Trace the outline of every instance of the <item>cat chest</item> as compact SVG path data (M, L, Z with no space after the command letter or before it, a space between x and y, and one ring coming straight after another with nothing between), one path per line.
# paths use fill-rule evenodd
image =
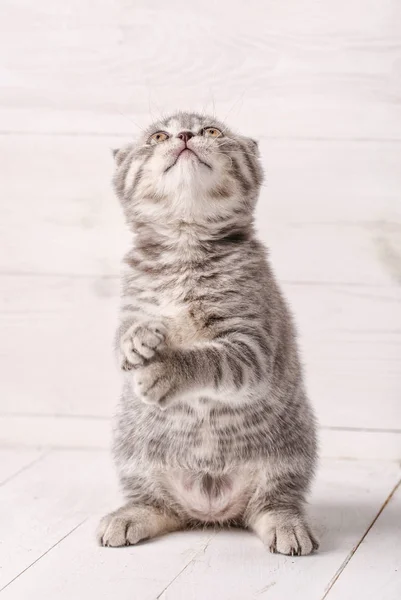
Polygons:
M209 339L210 334L205 326L205 317L202 311L198 308L177 301L163 302L160 307L160 317L166 321L168 333L167 336L167 344L173 347L190 345L203 340Z

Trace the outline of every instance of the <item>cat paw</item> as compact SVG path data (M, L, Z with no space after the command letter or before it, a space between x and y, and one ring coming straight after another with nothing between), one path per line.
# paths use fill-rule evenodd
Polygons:
M102 546L111 547L118 547L130 545L134 545L141 541L150 537L146 522L145 523L131 517L112 513L103 517L98 527L97 534L98 543Z
M294 556L307 555L318 549L319 544L302 517L298 515L290 516L277 513L265 513L257 518L253 526L253 528L272 553L277 553Z
M130 327L126 333L122 336L120 344L122 355L121 368L125 371L141 365L147 360L151 359L160 345L164 342L166 334L166 330L163 324L157 322L151 323L136 324Z
M157 361L138 368L134 374L134 379L135 391L144 403L149 404L157 404L160 408L165 409L172 399L177 389L177 384L173 379L172 369L170 369L167 361Z

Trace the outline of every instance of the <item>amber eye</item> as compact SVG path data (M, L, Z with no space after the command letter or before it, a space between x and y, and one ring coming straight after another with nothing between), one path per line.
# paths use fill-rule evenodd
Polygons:
M169 137L169 135L167 133L160 131L155 133L150 137L150 142L153 144L157 144L166 141Z
M222 135L222 133L219 129L211 127L204 129L204 135L208 137L211 137L216 138Z

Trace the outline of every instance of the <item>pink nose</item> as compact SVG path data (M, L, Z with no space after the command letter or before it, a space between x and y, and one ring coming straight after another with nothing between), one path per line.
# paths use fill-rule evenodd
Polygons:
M185 142L186 145L188 141L188 140L195 136L194 135L191 131L181 131L177 136L177 137Z

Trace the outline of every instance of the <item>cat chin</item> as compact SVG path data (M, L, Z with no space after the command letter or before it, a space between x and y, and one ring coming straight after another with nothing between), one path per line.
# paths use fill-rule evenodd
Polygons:
M212 167L203 160L192 154L186 152L184 156L181 155L173 165L165 171L166 175L178 178L197 177L204 177L208 171L212 171Z
M207 194L210 189L213 188L215 176L211 170L200 163L189 162L181 165L175 165L166 178L164 188L169 194L174 195L183 191L187 194Z

